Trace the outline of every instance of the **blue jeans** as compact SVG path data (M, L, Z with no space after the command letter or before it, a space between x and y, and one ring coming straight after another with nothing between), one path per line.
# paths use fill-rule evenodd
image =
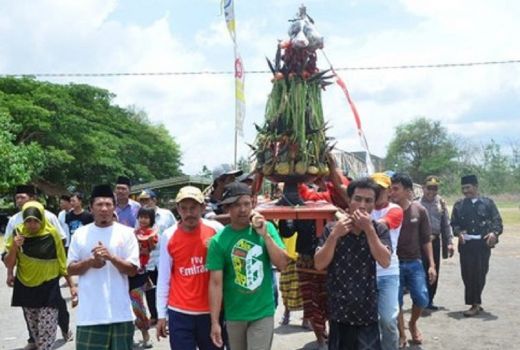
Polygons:
M377 276L378 300L379 328L381 337L381 350L396 350L398 347L399 335L397 323L397 319L399 311L399 303L398 299L399 295L399 285L400 279L399 275Z
M429 302L429 296L426 282L426 278L421 258L416 260L404 261L400 261L400 277L399 300L399 305L403 306L403 288L407 286L414 305L420 308L425 308Z

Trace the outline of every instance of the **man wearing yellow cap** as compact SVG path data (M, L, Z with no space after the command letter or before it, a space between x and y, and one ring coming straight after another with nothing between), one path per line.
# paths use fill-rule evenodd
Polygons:
M399 261L397 255L397 245L403 219L403 209L398 205L389 201L389 195L391 183L391 179L389 175L385 173L375 173L370 176L380 188L379 194L376 200L375 207L371 214L372 219L384 224L389 230L392 246L392 250L390 266L384 269L381 265L377 264L378 312L379 316L379 325L381 337L381 350L394 350L398 348L399 338L398 325L397 320L399 312Z
M166 322L168 317L170 349L196 350L196 348L209 350L218 349L213 343L210 337L211 323L208 293L208 286L210 274L205 266L209 241L223 226L217 221L202 219L205 206L204 196L198 187L186 186L179 190L175 200L178 212L181 218L180 222L165 231L160 243L159 273L157 285L157 309L159 317L157 325L157 337L168 337Z
M437 276L437 279L431 284L427 283L429 295L429 303L426 308L433 311L438 310L438 307L434 305L433 301L437 288L440 264L441 246L442 241L443 258L445 258L453 256L452 234L447 207L445 202L438 193L440 182L438 177L431 175L425 179L423 187L423 195L420 199L420 203L426 208L430 220L431 230L431 238L433 254ZM427 274L428 259L423 255L423 264L425 268L425 274Z

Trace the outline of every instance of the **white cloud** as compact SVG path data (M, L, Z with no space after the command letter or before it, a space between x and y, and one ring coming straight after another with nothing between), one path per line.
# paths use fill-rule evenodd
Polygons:
M0 36L10 38L0 43L0 70L4 72L134 72L232 70L232 46L222 16L215 17L217 2L208 3L208 14L196 14L210 18L206 25L195 29L188 35L172 25L170 16L166 14L145 25L129 24L111 17L118 5L117 0L65 1L40 0L29 3L0 0ZM349 35L345 21L346 13L332 11L327 18L316 18L318 29L326 38L326 53L336 66L358 66L470 61L516 58L520 55L520 45L514 36L520 29L513 16L520 11L520 5L510 1L438 1L434 2L401 0L403 16L413 18L412 25L379 31L369 26L363 29L363 36ZM508 124L501 120L501 106L496 106L496 123L467 124L458 120L490 94L520 93L519 67L514 65L420 70L364 71L341 71L360 112L366 135L372 151L383 157L395 126L418 116L425 116L441 120L452 131L472 132L472 138L507 130ZM205 165L212 166L233 160L234 85L232 75L181 76L73 79L106 88L117 94L116 103L123 105L135 105L145 110L154 122L163 122L181 145L185 172L196 173ZM237 8L239 45L246 69L267 69L264 56L274 56L276 40L286 37L287 19L293 17L298 5L291 1L273 1L262 5L270 8L269 13L259 12L248 2L241 2ZM360 146L352 116L342 92L334 85L323 93L325 114L333 127L329 133L336 137L342 150L359 150ZM239 155L246 155L248 150L241 142L253 142L255 134L252 122L262 123L265 102L270 89L269 75L246 75L247 114L245 136L241 141ZM335 1L314 1L308 7L328 6L333 10ZM356 1L348 9L364 6L364 2ZM319 66L326 67L325 61L320 57ZM67 82L71 79L54 79L58 82Z
M512 34L520 31L520 25L513 21L513 14L520 10L520 6L511 2L441 1L435 2L413 1L402 1L406 9L422 19L413 30L402 30L394 29L369 35L361 45L354 47L351 40L335 36L328 39L327 53L337 66L346 61L348 66L397 65L418 63L461 62L516 58L520 52L520 46L512 38ZM518 91L517 65L420 70L368 71L347 71L340 74L349 78L349 87L364 121L367 137L373 151L383 156L394 126L419 116L426 116L453 124L460 116L471 110L474 105L489 95L511 90ZM500 106L496 106L496 123L482 125L478 124L473 129L473 136L483 137L487 134L507 130L509 123L500 121ZM378 101L379 93L395 95L395 101ZM340 107L337 103L326 99L329 104ZM355 99L361 94L364 99ZM455 126L452 131L459 131Z

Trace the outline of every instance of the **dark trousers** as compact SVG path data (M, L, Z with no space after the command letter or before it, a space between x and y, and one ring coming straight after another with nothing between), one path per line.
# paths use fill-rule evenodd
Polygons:
M478 240L470 240L458 246L460 258L461 273L465 288L465 304L470 305L481 304L481 295L485 285L487 273L489 269L489 262L491 250L483 239Z
M190 315L168 309L170 350L194 350L198 349L203 350L214 350L221 349L214 345L210 337L211 329L211 319L209 314L197 315Z
M57 305L58 311L58 325L61 330L64 334L68 334L69 328L70 315L67 309L67 305L65 299L64 301L63 296L60 300L59 304Z
M150 314L150 319L158 320L157 319L156 296L156 289L155 287L153 288L146 291L146 299L148 307ZM151 281L153 282L154 286L157 284L158 272L157 268L153 269L155 270L149 271L148 270L148 275Z
M433 257L435 264L435 266L437 277L434 283L430 285L428 275L429 261L426 256L422 253L422 259L426 277L426 281L428 289L429 299L429 305L433 305L433 300L437 290L439 276L440 266L441 243L440 236L433 240L432 241L432 245Z
M338 322L333 320L329 320L330 333L328 343L328 350L381 350L379 331L379 327L377 322L367 326L353 326L343 323Z

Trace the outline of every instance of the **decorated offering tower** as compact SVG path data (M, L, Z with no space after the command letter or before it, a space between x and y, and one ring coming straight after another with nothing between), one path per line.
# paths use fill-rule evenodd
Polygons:
M326 136L327 127L323 115L321 93L330 82L326 80L334 76L326 74L330 71L320 71L317 67L317 50L323 48L324 40L315 28L313 19L306 13L306 8L302 5L296 18L290 20L289 40L279 41L274 62L266 59L273 75L271 92L268 97L265 112L265 123L261 126L256 125L257 133L255 144L252 148L256 159L256 171L272 181L285 183L283 204L292 205L303 204L297 193L297 184L310 181L317 176L327 176L329 172L326 156L333 147L330 143L331 139Z

